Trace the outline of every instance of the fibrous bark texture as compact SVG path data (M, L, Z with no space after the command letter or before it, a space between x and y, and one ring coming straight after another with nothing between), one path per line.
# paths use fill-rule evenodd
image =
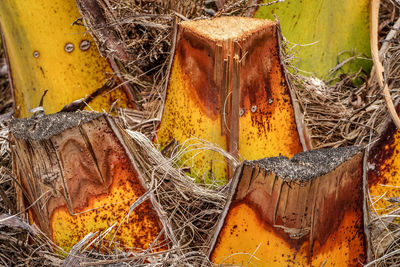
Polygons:
M291 156L303 150L302 142L307 146L303 133L298 133L290 92L288 88L280 58L279 35L278 24L267 20L235 17L223 17L210 20L187 21L179 24L175 55L166 96L164 112L156 140L163 148L173 139L190 146L199 141L186 141L191 138L200 138L216 144L237 157L252 160L281 154ZM218 180L226 180L228 169L223 157L211 151L199 153L187 153L183 161L190 162L192 174L211 172Z
M31 222L36 224L58 245L67 250L91 232L103 232L103 244L108 248L131 249L165 249L164 236L160 234L162 226L151 196L138 203L137 207L130 206L146 194L147 187L138 170L117 126L112 117L98 113L80 112L76 113L59 113L35 119L16 119L10 122L13 164L13 170L20 186L19 208L24 212L27 207Z
M366 261L366 236L364 232L363 218L362 155L357 147L343 147L345 148L315 150L297 154L291 159L284 157L267 158L255 161L245 161L235 173L232 183L230 198L217 228L210 252L210 259L215 263L227 263L243 265L250 262L256 265L269 266L273 265L280 266L296 265L305 266L320 266L326 264L330 266L355 266Z

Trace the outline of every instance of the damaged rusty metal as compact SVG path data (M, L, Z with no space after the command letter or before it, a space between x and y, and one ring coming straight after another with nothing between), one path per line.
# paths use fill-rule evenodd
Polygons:
M210 260L216 264L227 264L240 265L253 264L257 266L355 266L366 262L367 254L367 238L364 232L363 206L364 200L362 174L362 151L356 147L342 147L344 148L314 150L300 153L289 159L285 157L275 157L252 161L246 161L237 169L233 178L227 204L218 223L209 254Z
M13 119L10 124L13 170L19 185L18 207L22 213L28 208L31 223L35 224L59 246L67 251L89 233L103 234L102 245L111 249L134 250L152 249L156 251L167 249L165 237L162 233L163 225L158 212L159 208L151 195L131 211L130 206L148 192L146 181L142 177L118 127L113 118L101 113L81 112L72 113L59 113L34 119Z
M290 157L297 153L310 148L310 143L303 129L296 122L296 113L293 108L291 95L280 58L279 25L275 22L259 19L235 17L223 17L209 20L186 21L179 24L174 58L167 91L161 123L155 140L163 148L174 139L189 146L199 141L186 141L191 138L204 139L226 150L237 158L253 160L269 156L285 155ZM211 172L216 179L223 181L234 173L229 169L223 157L212 151L200 152L196 151L185 155L182 161L190 166L193 175Z

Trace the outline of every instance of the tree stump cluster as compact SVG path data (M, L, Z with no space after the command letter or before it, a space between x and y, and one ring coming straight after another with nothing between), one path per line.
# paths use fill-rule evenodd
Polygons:
M399 189L388 189L381 184L398 184L398 146L400 135L393 124L389 124L381 139L366 157L369 166L363 166L363 148L349 147L304 151L312 148L294 97L291 92L282 60L279 23L267 20L233 17L222 17L209 20L186 21L178 25L174 56L166 94L162 119L154 141L162 149L177 141L188 151L177 163L182 167L190 167L189 173L206 181L229 182L228 201L216 227L209 254L210 260L216 264L226 264L278 266L322 266L326 265L353 266L365 263L369 257L369 235L364 228L367 214L365 179L369 179L369 189L372 195L387 194L376 202L381 211L393 209L390 205ZM35 114L32 118L11 120L10 135L13 171L16 178L18 208L21 212L28 211L30 222L35 224L59 246L68 251L90 232L99 232L104 244L109 248L139 251L147 250L156 251L167 250L169 242L163 232L168 222L163 218L162 208L154 198L136 163L126 135L113 117L103 113L89 112L60 112L50 115ZM27 116L30 105L19 99L24 97L26 87L20 78L14 69L24 61L11 49L9 53L16 100L21 109L22 116ZM203 139L225 150L238 160L245 160L237 169L228 165L224 156L212 150L198 150ZM48 74L43 69L41 55L33 53L27 64L42 69L43 76ZM119 93L125 102L130 102L124 89ZM7 28L18 22L9 17ZM7 42L21 41L17 35ZM0 6L0 14L5 6L3 2ZM365 167L370 170L364 178ZM25 97L34 94L28 90Z

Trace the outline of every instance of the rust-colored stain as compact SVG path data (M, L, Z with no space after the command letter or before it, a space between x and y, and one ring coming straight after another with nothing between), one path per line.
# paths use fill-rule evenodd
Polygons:
M400 139L400 133L397 129L394 123L392 121L388 122L386 130L382 134L380 138L371 149L368 158L368 181L370 194L373 202L373 209L377 211L380 214L387 213L396 208L391 200L391 198L399 196L400 192ZM399 113L400 106L397 106L397 112Z
M221 147L238 158L252 160L281 154L290 157L303 150L298 133L290 95L280 62L277 24L271 21L246 18L235 18L226 17L209 20L187 22L179 25L176 51L170 77L162 120L155 141L165 148L173 138L190 149L200 140L194 138L204 139ZM224 181L228 176L228 167L224 158L216 152L195 150L186 154L181 160L182 164L191 167L191 174L196 176L211 173L217 180ZM213 29L208 32L207 27Z
M215 57L214 52L215 44L211 44L204 38L189 31L182 31L181 37L183 41L178 43L176 55L180 64L180 68L184 74L183 78L185 82L191 85L189 88L192 95L197 101L197 107L208 117L215 120L220 114L221 109L220 100L219 89L213 76L214 63Z
M283 74L282 64L280 64L279 47L276 27L269 27L255 34L251 41L241 44L243 50L247 53L243 57L240 78L241 82L240 97L240 109L244 111L239 120L239 153L244 159L255 160L260 158L277 156L280 154L290 157L299 152L303 151L295 121L295 115L293 109L289 90Z
M360 266L366 262L366 243L363 226L362 202L362 178L361 155L357 155L355 161L345 163L336 169L333 176L325 175L308 182L302 182L296 181L284 182L273 174L262 170L258 166L244 165L241 177L226 215L221 224L219 233L210 253L210 259L217 264L228 264L243 265L251 263L257 266L323 266ZM357 166L354 170L348 166Z
M139 251L151 247L155 251L167 249L163 234L159 236L163 226L150 200L146 200L133 210L128 217L129 207L147 191L119 139L111 128L109 119L103 116L97 119L64 131L60 134L43 141L30 141L37 151L29 151L29 157L33 161L36 172L32 173L33 177L45 172L54 174L42 176L37 182L42 181L41 188L45 192L46 204L43 210L35 206L29 211L34 221L58 245L66 250L70 249L86 235L91 232L103 233L111 227L111 231L105 235L102 244L109 249L135 250ZM25 180L24 185L31 198L35 198L35 194ZM34 142L38 142L42 145L37 146ZM23 146L22 141L18 144ZM38 151L38 147L43 149Z

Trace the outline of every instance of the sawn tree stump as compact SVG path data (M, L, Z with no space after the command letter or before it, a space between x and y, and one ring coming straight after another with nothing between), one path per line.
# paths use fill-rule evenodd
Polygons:
M15 119L11 121L11 134L13 171L20 185L20 194L17 202L21 212L28 208L30 220L34 223L58 245L68 250L90 232L105 231L111 227L111 231L103 237L103 247L112 248L139 250L151 248L157 250L166 248L164 237L161 233L162 224L157 213L157 204L152 202L152 195L129 213L130 205L147 192L147 187L137 168L125 141L113 119L105 114L84 112L76 113L59 113L36 119Z
M161 124L156 139L163 149L174 139L189 149L197 148L193 144L198 143L200 138L215 144L239 158L251 160L280 155L291 156L303 150L302 142L305 148L311 147L299 119L297 126L291 97L280 56L279 30L278 24L269 20L235 17L223 17L210 20L184 21L178 27L176 47ZM180 162L190 167L193 175L210 174L218 180L224 181L228 176L228 167L223 156L213 151L201 151L195 150L185 155ZM301 130L299 135L297 127Z
M291 159L284 157L267 158L255 161L246 161L236 170L226 208L219 222L210 252L210 259L215 263L246 265L252 263L258 266L325 266L357 266L366 262L366 237L364 233L363 216L362 153L355 147L316 150L297 154Z

